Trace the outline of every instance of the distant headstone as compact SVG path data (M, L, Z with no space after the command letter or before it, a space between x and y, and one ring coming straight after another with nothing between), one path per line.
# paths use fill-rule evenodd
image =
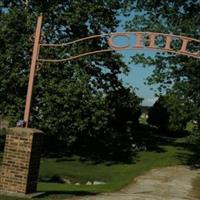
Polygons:
M102 185L107 183L100 181L99 181L95 181L94 180L93 185Z
M65 179L64 177L63 181L67 184L71 184L71 181L69 179Z
M88 185L92 185L92 182L89 181L85 184Z

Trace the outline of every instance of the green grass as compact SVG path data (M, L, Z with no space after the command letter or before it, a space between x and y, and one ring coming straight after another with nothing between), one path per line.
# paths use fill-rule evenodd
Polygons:
M177 159L179 154L183 154L186 152L182 149L179 149L175 147L171 146L166 146L162 149L166 151L161 153L153 152L140 152L136 159L135 164L114 164L109 166L105 164L100 164L82 163L78 160L68 161L60 161L56 159L43 159L41 165L41 177L51 177L56 174L62 175L75 181L76 182L84 183L88 181L93 181L95 180L107 182L108 184L100 186L90 187L79 186L82 190L90 192L110 192L115 191L119 189L123 186L129 183L131 179L153 168L157 167L161 167L181 164L181 160ZM51 183L39 183L39 190L43 191L47 188L53 187ZM57 184L56 190L63 190L63 184ZM66 185L64 189L67 189ZM68 190L71 190L70 186ZM74 186L71 187L74 188Z
M143 115L145 114L142 114L139 119L140 123L143 124L147 124L147 120L145 116Z
M135 163L129 164L113 164L109 165L105 163L96 164L89 162L80 162L77 156L71 159L42 159L41 164L40 177L44 179L45 178L49 178L56 174L68 178L74 182L78 182L82 184L78 186L73 185L61 184L45 182L39 182L38 187L38 191L45 191L46 195L43 199L57 199L57 200L72 196L75 194L81 195L94 193L109 192L117 191L118 190L126 185L137 176L142 174L154 168L177 165L184 163L185 156L190 155L189 151L183 149L182 144L184 144L185 140L184 138L176 140L175 142L168 142L164 145L160 146L162 152L140 152L136 158ZM84 183L88 181L95 181L103 181L107 183L106 185L98 185L86 186ZM16 198L11 198L0 196L0 200L19 200Z
M189 122L188 122L186 126L186 130L190 132L195 128L195 124L191 121Z

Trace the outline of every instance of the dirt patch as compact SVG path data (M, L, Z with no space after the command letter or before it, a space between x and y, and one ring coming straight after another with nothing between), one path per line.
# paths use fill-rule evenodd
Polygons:
M193 196L200 199L200 189L199 191L200 186L199 188L200 182L200 176L198 177L197 178L193 180L193 191L192 192Z

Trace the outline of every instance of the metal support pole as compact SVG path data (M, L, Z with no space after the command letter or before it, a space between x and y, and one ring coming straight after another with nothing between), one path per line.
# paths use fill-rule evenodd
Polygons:
M31 65L29 79L27 93L26 99L26 103L24 115L24 120L26 124L26 127L28 127L29 119L30 115L30 111L32 95L33 88L35 75L37 60L39 55L40 47L40 40L41 36L42 22L43 16L41 15L39 16L38 16L36 28L35 32L35 36L33 49Z

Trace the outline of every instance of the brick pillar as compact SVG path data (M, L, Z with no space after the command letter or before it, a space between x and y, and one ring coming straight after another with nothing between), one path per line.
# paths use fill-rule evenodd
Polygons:
M42 132L38 130L34 129L26 128L10 128L6 136L6 140L4 153L3 160L0 173L0 191L4 193L10 193L26 195L26 194L35 193L37 188L37 182L39 171L40 158L42 142Z

